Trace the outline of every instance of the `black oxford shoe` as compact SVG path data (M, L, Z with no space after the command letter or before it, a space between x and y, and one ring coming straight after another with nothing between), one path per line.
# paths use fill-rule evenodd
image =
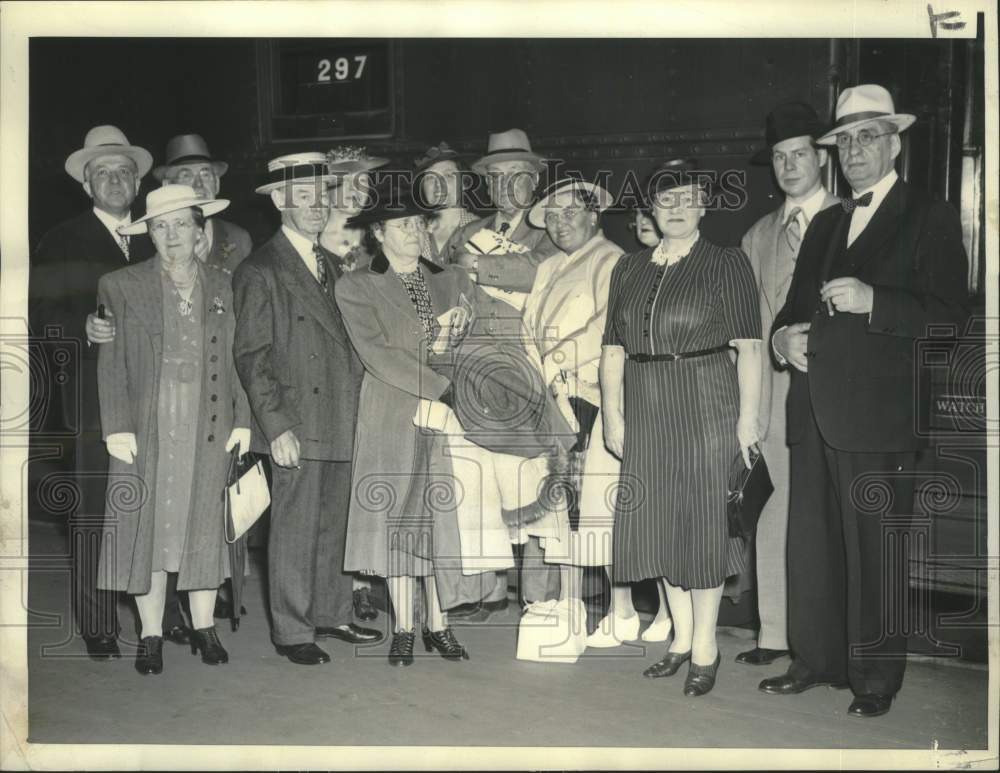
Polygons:
M293 663L303 665L316 665L330 662L330 657L325 651L318 647L315 643L310 642L296 645L278 645L276 648L278 654L285 656Z
M755 648L738 654L735 659L737 663L756 666L761 665L768 665L772 663L776 660L788 654L788 650L780 650L756 647Z
M673 676L684 662L688 661L691 655L690 651L683 653L672 653L668 651L663 659L655 663L643 671L643 676L650 678L656 678Z
M401 631L393 634L388 657L389 664L393 666L403 667L411 665L414 661L413 651L415 638L415 633L412 631Z
M880 716L889 712L894 697L893 695L871 694L863 694L855 697L848 710L850 716L865 718Z
M786 673L782 675L765 679L759 684L759 690L767 694L778 695L787 695L798 694L812 688L825 685L838 689L843 689L847 687L847 683L827 680L803 680Z
M85 644L88 656L93 660L102 661L121 657L121 653L115 637L110 637L103 636L99 637L84 637Z
M383 638L382 632L377 630L359 626L354 623L350 623L342 626L332 627L315 627L315 635L319 637L326 637L339 639L346 642L356 644L368 644L380 642Z
M477 602L460 606L448 611L448 618L451 623L457 621L462 624L486 622L494 614L498 614L507 610L509 602L506 598L492 602Z

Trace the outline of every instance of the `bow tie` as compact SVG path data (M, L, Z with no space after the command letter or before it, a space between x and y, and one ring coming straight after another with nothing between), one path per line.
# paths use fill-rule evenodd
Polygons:
M841 199L841 205L845 213L851 214L857 207L867 207L870 205L873 198L873 193L870 191L857 198Z

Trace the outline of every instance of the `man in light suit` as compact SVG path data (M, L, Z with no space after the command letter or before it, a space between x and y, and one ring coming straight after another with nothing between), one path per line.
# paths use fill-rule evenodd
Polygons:
M816 215L804 237L786 302L776 317L771 338L777 360L792 366L787 408L788 442L792 449L788 558L789 638L793 661L786 674L761 681L760 690L768 694L791 695L819 685L849 685L855 696L847 712L858 718L886 714L902 684L906 660L905 606L909 564L899 534L913 509L916 454L927 441L916 432L929 413L929 397L915 385L920 363L914 355L915 346L933 324L963 326L968 314L967 265L958 213L897 178L893 164L901 149L900 134L916 120L913 115L896 113L890 92L877 84L847 88L838 99L835 126L816 142L837 147L841 167L853 197Z
M337 269L316 243L330 213L327 185L335 178L327 172L323 153L303 153L279 157L268 164L269 181L256 192L269 195L281 215L281 229L239 265L233 279L237 324L233 356L253 413L251 450L270 455L273 474L271 516L268 550L268 578L273 640L279 653L298 665L328 663L331 657L314 642L317 637L330 637L353 643L377 643L382 634L354 624L352 577L343 570L358 395L364 370L349 340L333 296Z
M827 161L827 150L814 145L814 138L823 132L823 126L813 108L806 104L794 102L778 106L768 115L766 123L766 146L751 159L752 163L771 165L778 185L785 195L784 204L756 222L743 237L742 248L750 259L760 290L761 330L770 331L777 311L784 305L802 238L816 213L840 202L822 186L821 173ZM757 594L760 625L756 648L737 654L736 662L749 665L766 665L787 654L786 541L788 524L789 452L785 436L785 404L789 383L789 373L775 369L770 357L761 359L763 367L758 431L762 449L775 489L761 514L755 536Z
M560 251L543 228L532 227L527 216L534 202L545 159L532 151L527 135L519 128L490 135L486 154L472 165L473 171L485 177L490 195L498 212L457 229L442 252L454 254L454 262L471 271L475 280L492 299L481 308L473 330L518 341L522 338L521 314L527 294L532 290L538 264ZM545 564L538 536L519 532L511 537L522 546L520 595L523 602L550 600L559 596L559 572L557 567ZM534 491L527 491L520 473L525 460L504 454L488 454L492 463L483 465L483 490L498 490L502 508L512 512L535 503ZM485 620L491 612L506 608L507 576L501 571L494 589L477 608L453 610L452 617ZM498 235L500 244L513 247L509 250L501 248L484 255L474 247L482 231Z

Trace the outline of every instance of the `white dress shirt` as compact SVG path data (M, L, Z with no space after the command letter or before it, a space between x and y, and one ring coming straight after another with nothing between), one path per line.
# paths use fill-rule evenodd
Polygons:
M118 233L117 228L131 224L132 220L131 214L128 212L124 218L118 219L109 213L94 206L93 211L102 224L107 228L115 241L120 244L123 237ZM129 239L126 235L125 239Z
M808 225L822 208L827 192L821 184L815 192L800 202L793 202L790 198L786 198L781 215L781 225L787 225L789 215L796 207L800 210L797 216L800 228L800 234L804 236Z
M888 174L872 186L866 189L854 192L853 197L857 198L871 191L872 199L868 207L856 207L852 214L847 240L847 246L850 247L871 220L875 213L898 178L897 174L893 168Z
M317 263L317 259L313 249L315 242L311 241L294 230L282 224L281 229L303 261L309 271L316 280L319 281Z

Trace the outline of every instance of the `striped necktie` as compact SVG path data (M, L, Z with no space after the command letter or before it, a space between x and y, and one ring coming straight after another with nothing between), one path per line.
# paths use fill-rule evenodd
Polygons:
M322 249L318 244L313 244L313 251L316 259L317 275L317 280L324 292L328 292L328 274L326 261Z
M792 251L793 255L797 257L802 238L801 226L798 217L802 212L801 208L795 207L790 212L786 221L784 232L788 244Z
M130 257L129 240L127 236L120 234L118 234L119 245L122 251L127 262L130 261Z

